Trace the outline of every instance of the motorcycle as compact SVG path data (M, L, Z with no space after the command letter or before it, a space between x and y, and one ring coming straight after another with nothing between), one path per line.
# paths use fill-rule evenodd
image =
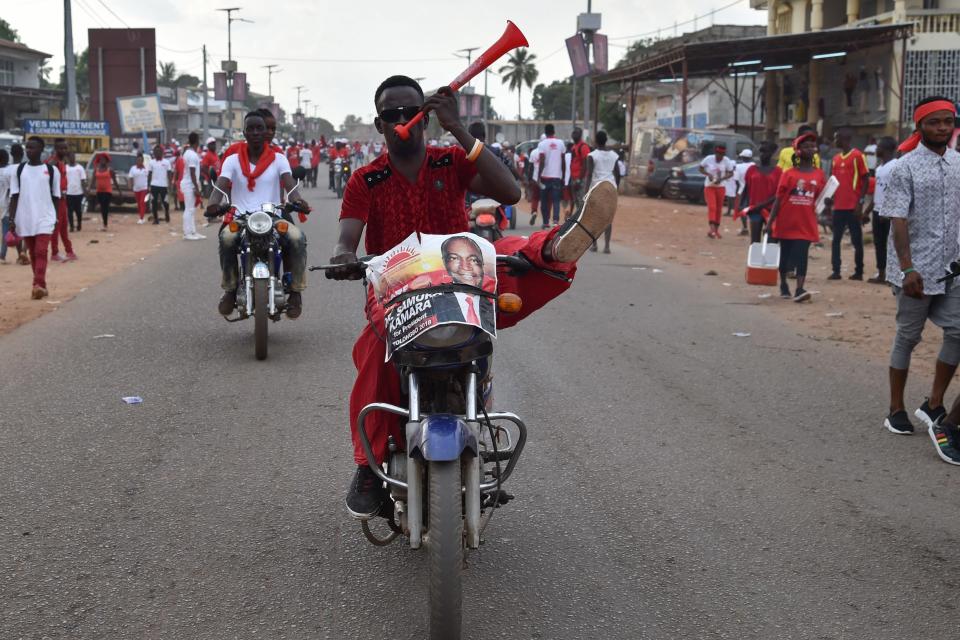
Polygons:
M368 461L376 460L364 425L369 414L379 411L398 416L406 423L399 441L390 435L386 470L372 461L369 468L388 486L391 499L380 513L391 532L383 537L373 531L367 520L361 520L362 533L375 546L384 546L403 535L412 549L426 548L429 558L429 619L431 640L459 640L461 636L462 602L462 577L467 551L478 549L493 512L513 498L501 488L513 472L527 440L526 424L514 413L492 411L493 395L491 369L493 342L487 333L470 324L442 324L432 327L390 355L400 373L407 406L375 402L364 407L358 415L358 433ZM474 295L496 298L501 312L517 312L523 302L514 294L491 294L473 286L441 284L398 295L390 304L408 296L468 290ZM523 273L534 267L522 256L496 256L497 266L511 275ZM367 263L376 257L366 257L350 265L311 266L310 271L347 266L363 273L367 284Z
M474 201L467 206L468 216L471 222L470 231L492 243L502 237L502 230L508 225L503 205L496 201L488 198L483 198Z
M236 298L237 318L225 318L229 322L238 322L254 316L254 329L255 355L258 360L266 360L268 353L268 319L278 323L286 309L286 296L291 292L292 273L284 271L281 237L288 232L290 223L289 217L292 212L310 213L297 203L288 201L284 206L264 202L259 210L250 212L238 211L228 204L221 207L220 213L224 216L224 223L232 233L240 233L237 257L240 277ZM219 191L229 200L229 195L214 186Z
M334 169L335 189L338 199L342 199L345 187L351 175L351 162L350 158L343 158L339 157L334 160Z

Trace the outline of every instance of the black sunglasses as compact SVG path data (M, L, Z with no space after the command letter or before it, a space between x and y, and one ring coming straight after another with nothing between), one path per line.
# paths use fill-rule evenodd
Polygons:
M403 120L408 121L414 117L422 108L418 106L402 106L383 110L377 115L385 122L391 124L395 124Z

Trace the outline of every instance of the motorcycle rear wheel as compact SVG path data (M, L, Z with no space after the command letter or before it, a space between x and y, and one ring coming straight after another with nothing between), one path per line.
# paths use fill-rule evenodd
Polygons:
M264 279L254 280L253 297L255 331L255 351L256 359L263 360L267 358L268 352L268 282Z
M430 565L429 588L430 618L430 640L460 640L462 615L462 576L464 557L464 549L460 460L441 462L428 462L428 532Z

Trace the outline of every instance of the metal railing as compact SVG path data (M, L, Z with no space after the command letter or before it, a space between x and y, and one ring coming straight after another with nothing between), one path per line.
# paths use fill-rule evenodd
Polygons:
M960 12L948 9L929 9L927 10L911 10L907 12L907 21L916 23L914 33L960 33Z

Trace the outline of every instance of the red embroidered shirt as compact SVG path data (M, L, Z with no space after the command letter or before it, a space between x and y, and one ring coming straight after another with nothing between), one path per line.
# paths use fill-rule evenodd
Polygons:
M391 166L388 153L356 170L348 182L343 198L340 219L355 218L366 223L365 251L369 254L381 254L398 244L413 232L436 234L451 234L468 230L469 226L464 200L469 183L476 174L476 165L467 161L465 151L459 147L427 147L426 156L414 184L410 182Z

